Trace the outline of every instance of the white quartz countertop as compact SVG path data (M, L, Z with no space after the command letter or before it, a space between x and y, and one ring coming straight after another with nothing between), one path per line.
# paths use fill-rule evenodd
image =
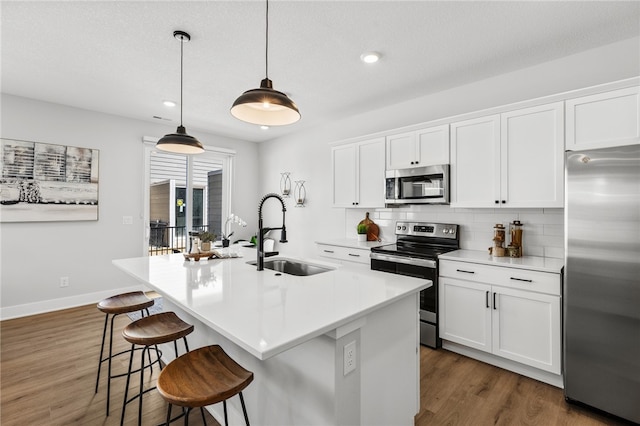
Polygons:
M158 292L168 300L261 360L266 359L302 343L353 321L409 295L432 285L432 281L371 270L368 265L359 264L339 265L318 260L309 260L308 263L333 267L331 271L309 276L278 275L272 270L257 271L255 265L248 265L246 261L255 261L256 249L240 248L240 254L245 257L189 262L180 254L113 260L114 265Z
M564 260L562 259L545 257L525 256L519 258L503 257L494 257L484 251L464 250L457 250L440 255L438 259L445 260L462 261L466 262L522 269L560 274L564 264Z

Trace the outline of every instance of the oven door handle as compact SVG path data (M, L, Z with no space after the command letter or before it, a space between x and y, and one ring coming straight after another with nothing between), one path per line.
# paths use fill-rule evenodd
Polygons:
M378 260L391 262L396 263L406 264L425 267L435 269L436 267L436 261L428 259L417 258L413 257L404 257L398 256L388 255L372 252L370 256L371 260Z

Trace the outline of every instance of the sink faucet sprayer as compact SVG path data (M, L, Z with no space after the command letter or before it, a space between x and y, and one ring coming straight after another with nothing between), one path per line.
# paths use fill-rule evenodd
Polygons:
M286 243L287 241L286 234L285 219L286 206L284 200L280 195L273 193L269 193L262 198L259 204L258 212L259 220L258 226L259 226L257 257L257 270L260 271L264 270L264 237L266 233L272 230L281 230L281 236L280 243ZM270 198L277 198L282 205L282 226L278 228L263 227L262 207L265 201Z

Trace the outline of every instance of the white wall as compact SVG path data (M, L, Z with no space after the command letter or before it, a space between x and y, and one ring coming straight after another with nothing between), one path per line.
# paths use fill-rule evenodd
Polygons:
M305 208L290 208L287 218L289 244L277 246L282 254L309 256L315 256L314 241L353 236L356 224L366 215L363 209L331 208L331 160L329 143L512 103L620 80L640 75L640 38L636 37L531 67L357 115L336 120L308 131L260 144L261 188L263 192L278 191L280 172L291 171L293 180L306 180L308 204ZM414 206L400 209L382 209L371 212L371 218L380 226L382 239L394 240L392 227L396 220L408 219L458 223L462 225L461 244L463 248L485 250L491 245L492 229L495 223L508 223L519 218L524 224L524 247L526 254L563 257L563 209L500 209L452 209L440 206ZM304 104L299 106L304 118Z
M111 265L111 259L141 256L144 252L143 235L143 155L142 140L144 136L158 137L175 131L175 127L93 112L2 94L2 138L9 138L100 149L99 192L99 220L87 222L0 223L1 289L1 318L5 318L95 302L121 289L133 287L141 288L139 284ZM255 143L229 139L195 131L187 126L188 131L207 145L236 150L235 174L243 180L236 179L233 190L232 211L250 223L257 223L258 150ZM253 228L236 229L236 235L248 238ZM59 288L60 276L69 276L70 285L66 288ZM133 216L133 225L122 225L122 216Z

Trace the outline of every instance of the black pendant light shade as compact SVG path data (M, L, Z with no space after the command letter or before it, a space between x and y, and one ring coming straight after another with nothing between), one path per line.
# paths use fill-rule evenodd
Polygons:
M268 20L269 2L266 0L266 22L265 65L265 78L261 81L260 88L246 91L241 96L236 99L231 108L231 114L235 117L243 121L254 124L270 126L288 125L294 123L300 119L301 115L296 105L286 94L273 89L272 81L268 77Z
M177 129L176 133L167 134L158 141L155 148L165 151L184 154L198 154L204 152L204 148L201 142L194 137L187 134L184 126L180 125Z
M156 144L156 148L163 151L184 154L198 154L204 152L204 148L201 142L194 137L187 134L185 128L182 124L182 119L183 71L183 45L190 40L190 36L188 33L181 31L174 31L174 37L181 42L181 62L180 115L180 124L177 129L176 133L168 134L161 138Z
M295 103L285 94L273 89L271 80L266 78L261 81L260 88L246 91L235 101L231 109L231 112L233 116L243 121L255 124L272 126L285 125L291 124L299 120L301 116Z

